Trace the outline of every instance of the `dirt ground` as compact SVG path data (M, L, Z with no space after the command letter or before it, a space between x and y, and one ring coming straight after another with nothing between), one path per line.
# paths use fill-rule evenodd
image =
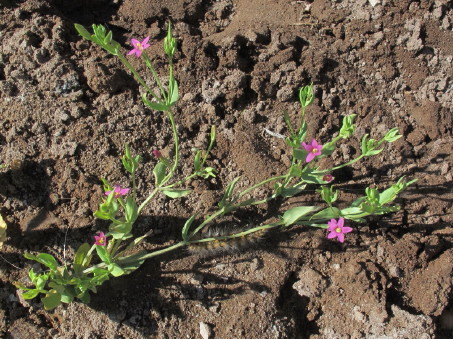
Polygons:
M80 0L0 0L0 160L10 166L0 172L0 211L8 224L8 239L0 251L0 337L17 338L453 338L452 274L453 270L452 154L453 100L453 4L446 0L339 0L335 1L245 0ZM287 133L282 114L298 115L297 89L313 82L317 98L307 114L309 136L325 142L339 129L342 115L357 113L357 139L367 132L376 138L396 126L404 136L376 156L334 173L336 187L342 190L339 204L346 206L369 185L384 189L402 175L420 179L396 201L403 207L397 213L367 219L366 224L354 224L345 244L327 240L325 230L298 228L272 234L245 252L206 256L179 251L150 260L133 274L105 282L88 306L77 301L46 313L38 300L23 301L12 283L26 280L27 270L34 264L22 257L24 251L51 253L63 262L81 244L109 226L92 216L102 198L101 178L125 185L127 179L119 160L126 141L144 159L137 181L143 196L153 187L153 149L172 152L170 126L161 114L148 109L141 103L137 84L117 60L76 34L73 24L106 24L127 52L130 38L151 36L149 52L159 72L165 67L162 45L168 19L172 21L179 46L174 65L181 96L175 112L181 139L183 163L180 175L191 172L192 147L205 147L211 124L217 127L218 139L208 163L219 171L217 179L190 182L195 193L178 200L159 197L148 206L133 232L138 236L153 228L154 232L144 247L151 249L178 242L184 220L196 212L205 213L217 202L226 184L240 174L242 188L275 174L284 173L291 157L283 141L264 132ZM238 212L227 221L240 227L277 216L277 210L299 204L321 202L318 194L311 190L299 197ZM360 152L358 140L340 146L325 166L348 161Z

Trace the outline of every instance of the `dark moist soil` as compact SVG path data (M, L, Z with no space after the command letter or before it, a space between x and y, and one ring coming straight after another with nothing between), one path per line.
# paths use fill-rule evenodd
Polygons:
M453 267L452 197L453 8L450 1L369 0L317 1L218 0L156 1L146 0L20 1L0 0L0 89L1 101L0 160L10 166L0 173L0 211L8 223L7 239L0 251L0 336L12 338L449 338L453 337L452 273ZM265 129L285 135L284 110L295 120L298 114L297 89L313 81L316 98L307 115L310 136L325 143L338 131L343 114L357 114L357 139L368 133L377 138L394 126L405 136L387 147L381 154L334 173L336 187L342 190L339 205L344 207L371 185L383 189L404 175L420 180L396 200L402 207L398 213L366 219L366 224L355 224L344 245L327 239L323 229L296 228L268 235L247 251L207 256L180 251L152 259L131 275L111 280L101 287L88 306L77 301L46 313L38 300L23 301L12 283L24 281L33 263L22 258L23 251L50 253L62 261L71 259L75 248L109 226L92 216L103 196L100 177L127 186L127 177L119 161L127 141L135 152L144 155L137 183L143 196L153 188L153 148L172 153L170 126L163 115L143 107L137 84L116 59L77 35L72 24L105 24L127 51L131 37L151 36L150 55L160 74L165 74L162 44L168 19L172 21L179 46L174 63L181 96L175 112L182 144L182 167L178 175L190 173L194 147L206 147L211 124L217 127L218 139L208 163L219 171L216 179L188 183L195 193L179 200L158 197L146 209L133 232L138 236L153 228L154 232L143 247L150 250L178 242L185 219L195 213L208 213L230 180L241 175L240 187L246 187L272 175L284 173L291 159L284 141L265 133ZM239 212L225 221L237 229L271 219L290 206L321 203L313 187L300 197ZM350 160L360 152L358 141L340 145L330 160L321 163L324 168ZM266 188L256 194L266 196ZM131 57L135 66L144 67Z

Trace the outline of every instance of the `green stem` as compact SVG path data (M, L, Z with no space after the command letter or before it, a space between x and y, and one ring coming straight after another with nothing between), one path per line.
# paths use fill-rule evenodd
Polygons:
M320 171L315 171L312 173L316 175L321 174L325 174L350 165L360 160L365 157L362 153L360 156L348 162L338 166L328 169Z
M143 55L145 62L148 67L152 73L153 76L160 90L165 102L167 102L167 97L160 80L153 66L151 61L145 51L143 54Z
M122 54L118 54L118 57L120 60L129 70L134 76L139 83L143 86L148 93L152 96L160 103L161 103L161 101L157 96L149 87L141 77L137 71L135 69L129 62Z
M114 246L113 245L112 249L110 253L110 256L113 258L118 249L120 244L122 240L121 239L117 239L117 241L115 241Z
M282 179L284 179L288 176L286 175L280 175L282 176L278 176L272 177L262 181L259 183L252 186L238 194L237 198L239 199L239 198L248 193L254 190L259 187L264 185L270 182Z
M165 184L173 175L178 165L179 159L179 140L176 125L174 119L174 117L171 111L166 111L166 112L171 124L173 136L175 147L175 153L173 161L173 165L169 172L164 178L161 183L161 185Z
M134 201L136 201L136 180L135 173L136 172L132 173L132 179L133 195Z
M218 216L223 214L223 209L220 209L208 217L189 235L189 238L191 238L196 234L210 222L216 218Z
M137 215L140 215L141 210L145 207L152 198L156 195L159 190L159 188L155 188L150 194L142 203L138 208L137 213Z
M183 241L180 242L173 245L157 251L151 252L149 252L145 254L134 254L129 256L123 257L118 259L117 264L120 264L119 265L133 262L145 260L171 251L184 246L188 244L187 243Z
M173 187L176 186L180 185L189 180L197 176L198 174L196 173L194 173L176 182L166 186L160 186L160 190L165 190Z

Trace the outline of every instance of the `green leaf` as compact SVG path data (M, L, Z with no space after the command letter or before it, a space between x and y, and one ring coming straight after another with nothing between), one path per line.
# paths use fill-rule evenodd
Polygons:
M368 134L366 134L362 137L361 144L361 153L365 155L368 151L368 144L367 140L368 138Z
M402 137L402 135L400 135L398 129L396 128L392 128L392 129L388 131L386 135L385 135L383 139L388 142L390 143L395 141Z
M91 300L90 295L88 291L85 291L85 292L77 296L83 303L88 304L90 301Z
M240 179L240 176L233 179L233 181L229 183L225 190L225 192L222 198L218 204L220 208L225 207L230 200L231 197L234 191L234 189L237 183Z
M297 164L293 164L290 168L289 175L293 177L300 177L302 174L302 169Z
M61 297L61 302L70 304L74 299L74 296L71 294L65 289L65 294L62 294Z
M163 163L165 162L158 162L155 167L154 166L153 172L155 179L155 184L157 188L161 183L164 178L165 178L167 166Z
M351 207L343 209L340 212L341 216L342 216L349 219L354 219L354 215L361 214L363 213L362 208L358 207Z
M137 205L133 197L131 195L126 198L125 213L125 217L127 222L132 223L137 219L138 213L137 209L138 211Z
M210 167L205 167L202 172L199 173L199 175L205 179L209 178L210 177L216 177L216 170L214 168Z
M293 136L295 135L294 130L292 125L291 120L288 113L286 112L288 111L284 111L284 117L283 115L284 120L290 131L292 137Z
M45 253L41 253L36 256L26 252L25 254L24 252L24 257L30 260L33 260L38 262L46 266L52 270L53 271L57 270L58 265L56 260L52 255Z
M38 289L32 289L27 291L23 293L22 294L22 298L26 300L32 299L36 297L40 292L40 290Z
M202 166L201 161L202 151L198 150L195 155L194 160L194 168L196 172L200 171Z
M47 297L43 297L41 300L43 302L45 310L50 310L55 308L59 305L61 304L61 294L54 290L52 290L45 296Z
M313 88L313 84L310 85L302 87L299 91L299 99L301 106L305 108L306 107L310 105L313 102L314 98Z
M74 259L74 264L83 265L83 262L90 248L90 245L87 243L83 243L78 249L75 254Z
M125 248L123 252L127 252L129 250L133 248L141 242L147 237L154 232L153 231L152 229L147 232L147 233L142 236L136 238L128 244L126 248Z
M320 208L319 207L313 206L299 206L290 209L285 212L282 217L285 226L288 226L293 224L306 215L316 211Z
M311 220L326 220L338 218L340 215L340 211L338 208L334 207L329 207L327 208L322 210L314 214L310 219Z
M142 96L142 99L145 104L152 109L153 109L157 111L169 111L170 108L166 105L160 103L152 102L147 99L147 95L145 92Z
M211 126L210 137L210 142L208 148L207 153L209 153L212 147L213 146L216 139L216 129L214 125Z
M321 189L321 196L326 203L330 205L337 200L338 196L338 191L334 191L333 188L333 186L322 186Z
M172 106L176 104L179 98L178 82L177 84L177 82L173 77L171 83L172 84L171 89L171 96L169 99L169 106Z
M106 44L110 44L112 41L112 31L109 31L109 32L106 36L104 40L105 45Z
M353 134L355 130L355 126L353 123L353 121L356 116L356 114L350 114L352 115L348 115L343 118L342 127L341 127L339 135L344 139L348 138Z
M121 222L119 223L112 223L109 227L109 231L113 238L116 239L126 239L125 235L126 236L129 235L132 229L132 223L130 222ZM126 237L129 238L130 236Z
M310 167L305 167L302 174L300 178L306 183L320 184L324 184L323 177L323 175L321 174L316 174L315 169L309 168Z
M80 35L85 39L91 41L91 35L82 25L78 24L74 24L75 28L79 34Z
M398 190L396 187L392 186L390 187L379 194L379 204L382 205L383 205L394 200L397 196L398 192Z
M96 251L100 259L105 263L109 264L111 261L110 255L109 254L105 246L96 245Z
M74 262L73 267L76 274L78 275L82 274L83 269L88 265L88 262L87 264L85 259L86 259L90 246L88 243L83 243L78 249L74 257ZM84 266L84 261L85 261L85 265Z
M367 198L362 196L362 197L357 198L354 202L351 203L351 207L359 207L362 203L362 202L366 200Z
M305 161L306 158L308 153L306 150L302 149L295 148L294 150L293 148L293 156L295 159Z
M305 185L301 186L298 186L294 187L284 188L280 193L281 196L286 197L291 197L296 195L300 193L305 189Z
M191 190L187 189L166 189L161 191L167 196L174 199L174 198L178 198L183 197L191 193Z
M326 156L330 155L334 152L336 147L336 143L334 140L323 145L321 153Z
M197 215L192 215L185 223L182 230L182 237L184 241L186 241L190 240L188 236L190 228L196 216Z
M112 263L108 265L108 268L111 274L115 277L117 277L125 274L125 272L121 267L114 263Z

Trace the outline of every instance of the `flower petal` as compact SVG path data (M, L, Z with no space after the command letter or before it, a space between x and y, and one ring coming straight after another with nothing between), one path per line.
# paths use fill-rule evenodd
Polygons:
M133 49L127 53L127 55L131 55L136 53L136 49L135 48Z
M331 219L328 223L328 231L334 231L337 227L337 223L335 219Z
M309 152L306 158L306 161L307 163L313 160L315 156L315 153L314 155L311 151L310 154Z
M318 151L316 155L320 155L321 153L322 147L324 147L320 144L316 147Z
M327 236L328 239L332 239L338 236L339 236L339 234L335 232L330 232Z
M342 217L340 217L337 223L338 226L342 228L344 225L344 218Z
M131 42L134 47L136 47L137 44L141 42L140 41L134 38L133 39L132 37Z
M343 235L345 233L353 232L352 231L354 230L350 227L343 227L342 230Z
M146 45L148 42L150 38L148 35L141 43L142 45Z
M337 233L337 237L339 242L343 243L345 239L344 234L342 233Z

